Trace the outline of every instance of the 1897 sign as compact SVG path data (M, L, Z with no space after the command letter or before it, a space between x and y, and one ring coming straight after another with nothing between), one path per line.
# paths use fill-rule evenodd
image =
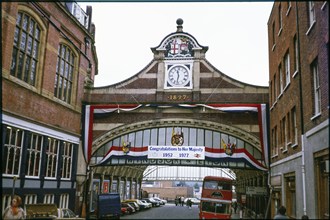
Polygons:
M168 100L175 101L185 101L190 100L190 96L185 94L170 94L172 95L168 95L167 98Z

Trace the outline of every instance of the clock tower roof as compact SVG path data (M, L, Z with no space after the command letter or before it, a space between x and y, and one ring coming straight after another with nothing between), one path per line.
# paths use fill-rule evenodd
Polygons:
M176 32L171 33L164 38L158 46L150 48L155 55L163 52L165 56L165 59L181 58L180 59L190 58L190 59L194 57L195 51L201 51L199 52L204 53L209 49L207 48L209 47L200 45L194 36L186 32L183 32L183 19L181 18L176 19L177 28Z

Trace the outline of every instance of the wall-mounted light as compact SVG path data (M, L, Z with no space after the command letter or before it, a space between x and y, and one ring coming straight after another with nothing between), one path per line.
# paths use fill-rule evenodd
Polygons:
M89 47L90 43L90 39L87 37L86 36L84 40L85 40L86 47Z

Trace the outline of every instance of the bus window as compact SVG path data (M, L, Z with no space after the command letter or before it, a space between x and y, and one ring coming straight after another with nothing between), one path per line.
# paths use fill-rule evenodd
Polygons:
M204 188L207 189L217 189L218 184L217 181L205 181L204 184Z
M215 206L213 202L203 202L202 205L202 211L209 212L210 212L214 213L215 211Z
M218 185L218 189L225 190L232 190L231 185L231 184L222 183Z
M207 202L203 202L202 205L202 210L200 211L215 213L221 213L230 214L230 205L228 204L221 203Z
M218 213L224 213L228 214L230 213L229 210L229 206L230 208L229 204L217 203L219 204L216 204L215 212Z

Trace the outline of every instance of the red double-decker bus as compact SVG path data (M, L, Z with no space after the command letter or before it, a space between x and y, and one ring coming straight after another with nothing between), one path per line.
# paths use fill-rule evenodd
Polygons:
M199 218L202 219L231 219L231 213L232 191L232 186L233 180L229 178L213 176L205 176L203 182L202 193L201 198Z

